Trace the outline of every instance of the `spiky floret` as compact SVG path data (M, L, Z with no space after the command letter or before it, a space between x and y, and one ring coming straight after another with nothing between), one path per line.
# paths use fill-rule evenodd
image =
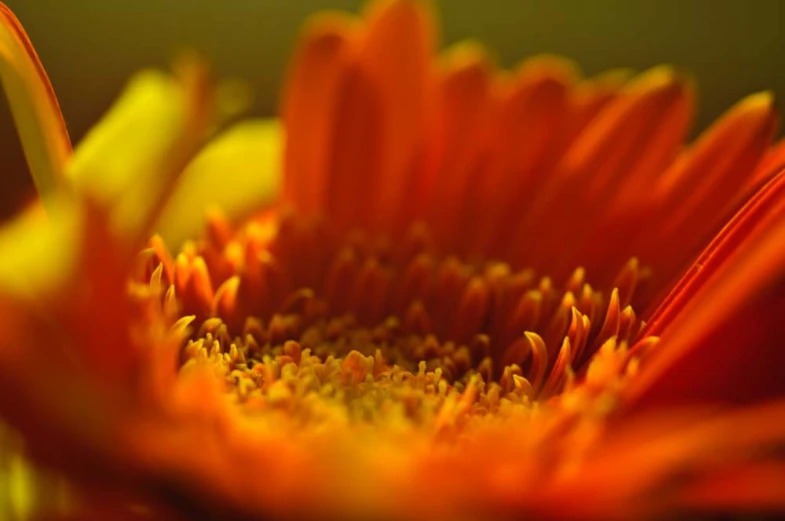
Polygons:
M156 287L172 320L190 316L192 333L180 354L184 372L194 365L211 365L222 375L233 398L250 409L283 409L303 422L324 421L319 407L337 408L354 421L379 421L388 414L399 415L430 430L459 403L468 415L496 415L517 406L532 408L538 402L557 396L578 377L584 379L592 356L604 345L625 350L637 337L642 325L631 306L637 285L647 275L632 258L618 275L615 286L599 292L586 281L585 270L579 268L560 285L530 269L514 270L501 261L466 261L439 252L426 226L418 222L397 242L357 230L342 233L320 218L307 218L292 212L277 220L255 220L234 231L219 214L212 214L204 240L188 242L174 259L158 237L139 258L136 283Z

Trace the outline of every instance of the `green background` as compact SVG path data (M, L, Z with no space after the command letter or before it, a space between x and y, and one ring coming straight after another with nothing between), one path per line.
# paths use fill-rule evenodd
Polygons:
M472 1L442 0L436 3L443 23L442 38L443 45L471 36L482 40L497 54L500 64L511 65L525 57L541 52L560 53L574 58L588 75L619 66L643 69L661 63L671 63L693 72L698 81L700 98L696 132L743 95L770 88L780 100L785 99L785 0L726 0L486 0ZM164 67L178 50L193 47L204 52L213 62L218 76L247 79L256 91L255 114L273 114L282 74L301 22L314 10L329 8L356 10L363 2L356 0L6 0L25 26L53 82L75 143L109 105L133 70L152 65ZM8 213L28 190L29 182L6 107L0 107L0 161L4 167L0 213Z

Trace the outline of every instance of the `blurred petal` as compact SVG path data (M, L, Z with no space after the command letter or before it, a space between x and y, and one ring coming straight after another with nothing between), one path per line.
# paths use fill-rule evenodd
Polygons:
M785 461L753 463L720 472L714 472L686 487L679 495L679 502L693 508L718 512L754 510L766 511L785 510Z
M329 181L326 187L326 209L339 225L348 228L353 222L367 222L370 212L374 209L375 197L379 189L379 178L374 174L381 167L380 152L382 144L382 113L379 92L375 85L359 67L355 66L347 70L341 80L334 110L331 149L329 164Z
M657 411L634 418L625 417L609 424L606 438L596 452L590 454L579 472L566 473L536 499L546 505L546 512L558 518L558 512L567 518L606 519L610 515L619 519L657 518L658 511L668 519L687 509L707 513L730 506L734 500L733 493L725 505L710 496L708 487L732 483L749 485L765 475L776 476L772 463L782 463L775 454L785 440L785 402L781 400L770 404L760 405L719 413L715 408L677 407ZM773 494L782 488L770 483L758 490L755 498L749 491L736 490L736 501L747 492L750 503L735 503L740 511L749 512L757 508L781 505L781 499Z
M785 139L781 139L770 148L758 166L758 170L756 174L756 178L762 177L785 168Z
M137 239L139 234L145 234L160 210L178 176L192 156L203 139L208 121L209 104L205 72L200 64L192 61L182 62L177 78L153 70L138 74L131 82L113 108L80 144L68 166L67 173L77 189L112 209L112 227Z
M347 16L322 14L316 17L306 26L288 72L281 111L286 133L284 158L285 172L284 194L305 214L323 209L326 189L329 147L332 134L334 111L337 101L339 81L349 59L354 30L354 21Z
M82 218L76 208L70 203L59 198L51 200L48 217L37 207L32 207L0 228L0 293L32 300L65 282L73 271L78 259Z
M426 213L433 223L434 231L444 237L443 242L451 248L463 237L462 230L454 224L462 218L467 201L475 195L471 189L470 180L478 158L484 152L483 148L489 138L489 122L493 120L491 106L491 91L493 75L493 65L485 49L477 42L461 42L448 49L441 58L436 78L438 110L436 129L432 138L430 160L433 164L427 197L431 200Z
M366 32L360 51L360 60L362 68L379 91L382 111L381 123L383 140L379 155L383 158L378 176L378 203L377 218L384 229L390 229L400 218L401 208L408 200L412 177L420 174L414 163L423 150L432 85L429 73L437 38L432 14L426 2L414 0L385 0L371 4L366 20Z
M171 198L161 215L156 230L171 248L178 249L184 240L196 236L205 228L205 208L218 207L226 217L236 221L265 207L276 197L280 182L281 168L280 152L283 139L283 130L278 120L255 120L241 123L228 130L211 142L186 168Z

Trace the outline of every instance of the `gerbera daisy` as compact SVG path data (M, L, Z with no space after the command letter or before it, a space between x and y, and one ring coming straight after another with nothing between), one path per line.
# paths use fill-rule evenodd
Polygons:
M173 75L144 72L72 154L52 90L17 20L2 7L3 77L33 174L42 188L47 215L36 205L0 232L0 413L24 438L25 455L41 467L56 468L71 486L70 514L147 519L355 518L359 519L660 518L702 513L785 510L785 359L780 345L785 249L783 146L771 147L777 120L770 93L750 95L687 148L683 144L693 104L693 82L667 66L631 78L619 72L582 80L572 63L557 57L535 57L511 72L498 71L478 44L462 44L435 59L434 15L423 2L392 0L373 3L363 16L321 15L306 26L289 71L279 123L249 121L212 136L219 110L200 62L182 60Z

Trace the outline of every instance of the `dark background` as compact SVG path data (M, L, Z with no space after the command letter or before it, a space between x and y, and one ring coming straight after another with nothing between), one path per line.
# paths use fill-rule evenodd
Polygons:
M745 94L766 89L773 90L778 99L785 99L785 1L775 0L442 0L436 2L443 23L442 41L445 45L470 36L484 41L496 54L500 63L509 66L532 54L544 52L564 54L576 60L587 75L621 66L641 70L660 63L670 63L693 72L699 83L699 108L696 132ZM24 24L52 80L75 144L115 98L129 75L146 66L166 66L176 51L194 46L212 59L218 77L237 77L249 81L257 94L253 114L274 115L281 77L300 24L312 11L327 8L356 10L363 2L356 0L5 0ZM0 214L8 214L29 191L30 182L4 99L0 108L0 164L2 168Z

